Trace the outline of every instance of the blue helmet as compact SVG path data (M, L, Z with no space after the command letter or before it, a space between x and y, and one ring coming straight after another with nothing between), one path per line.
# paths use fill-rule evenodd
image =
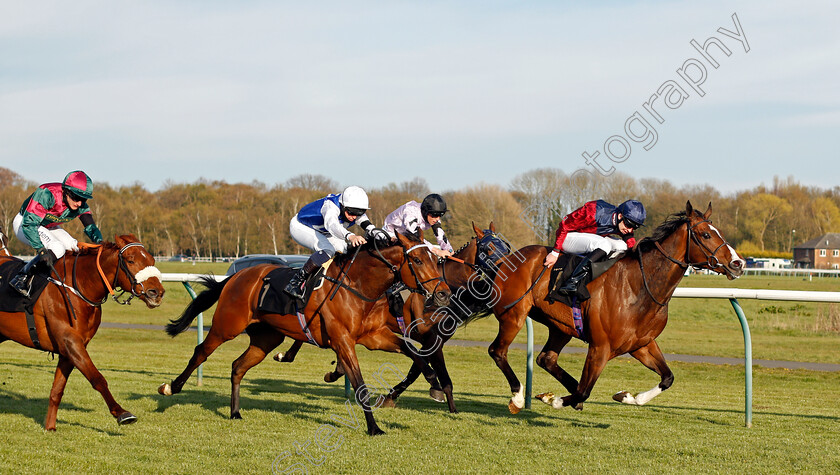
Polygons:
M641 202L634 200L627 200L617 207L616 211L622 214L623 218L635 227L643 226L646 218L646 210Z

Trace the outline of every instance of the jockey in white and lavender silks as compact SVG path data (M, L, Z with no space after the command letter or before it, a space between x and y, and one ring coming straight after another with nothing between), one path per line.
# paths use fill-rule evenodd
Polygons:
M447 238L440 224L441 217L447 212L446 203L439 194L430 194L424 198L422 204L415 201L409 201L395 210L386 217L383 229L395 240L397 232L404 234L418 234L418 230L425 230L432 229L440 249L432 247L430 242L426 241L433 253L439 257L446 257L452 255L453 249Z
M67 174L62 183L47 183L42 185L24 201L12 224L13 233L21 241L34 249L36 254L10 282L11 287L28 298L33 272L39 264L51 264L63 256L67 250L78 250L78 241L60 226L64 223L79 218L84 227L84 233L95 243L102 243L102 235L95 223L87 201L93 198L93 182L84 171L74 171Z

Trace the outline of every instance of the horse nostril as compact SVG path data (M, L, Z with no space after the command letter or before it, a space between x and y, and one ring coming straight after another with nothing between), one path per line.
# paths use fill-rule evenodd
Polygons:
M736 269L739 268L742 266L742 261L738 260L736 260L731 263L731 266Z
M158 294L158 291L153 289L149 289L148 291L147 289L146 295L150 298L156 298Z

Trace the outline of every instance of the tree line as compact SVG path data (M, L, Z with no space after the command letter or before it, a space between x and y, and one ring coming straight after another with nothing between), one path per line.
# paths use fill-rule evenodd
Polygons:
M648 225L636 233L643 238L670 214L685 209L686 200L704 210L709 202L713 203L713 223L742 254L759 256L774 253L790 253L793 246L828 232L840 232L840 187L824 189L802 185L793 178L775 178L771 184L723 195L711 185L690 185L678 187L665 180L637 179L618 173L604 179L572 187L567 174L558 168L530 170L514 177L507 187L494 184L475 184L456 190L430 190L427 182L419 178L367 190L371 204L370 216L374 224L381 225L386 215L409 200L419 201L430 192L440 193L447 201L450 211L444 218L443 225L454 247L465 244L473 234L472 223L484 229L493 220L497 228L516 248L530 244L550 244L559 219L588 200L601 199L617 204L627 199L639 199L648 210ZM302 206L329 193L339 193L343 187L330 177L314 174L299 175L270 186L258 181L247 183L231 183L201 179L193 183L165 182L159 191L149 191L140 183L117 187L95 180L95 171L90 171L94 180L94 198L89 204L98 225L108 240L117 234L134 233L153 254L167 256L183 254L196 257L237 257L253 253L295 254L308 252L291 239L288 229L289 221ZM11 232L11 224L23 201L40 184L24 178L12 170L0 167L0 223L8 236ZM13 253L26 255L32 251L12 237L9 246ZM63 226L77 238L84 239L80 223L76 220Z

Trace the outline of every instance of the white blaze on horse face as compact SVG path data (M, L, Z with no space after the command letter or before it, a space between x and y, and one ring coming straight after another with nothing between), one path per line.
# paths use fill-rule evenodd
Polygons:
M160 271L154 266L148 266L140 271L135 275L135 279L138 284L142 283L152 277L156 277L160 280L162 280L162 275Z
M520 409L524 408L525 403L524 394L524 388L520 387L519 391L512 393L511 401L516 407Z
M732 261L730 263L734 261L741 261L743 264L743 260L739 256L735 250L735 249L730 246L727 241L726 246L732 257ZM713 225L709 224L709 226L718 236L722 241L726 242L722 235Z

